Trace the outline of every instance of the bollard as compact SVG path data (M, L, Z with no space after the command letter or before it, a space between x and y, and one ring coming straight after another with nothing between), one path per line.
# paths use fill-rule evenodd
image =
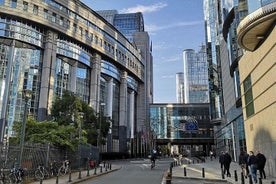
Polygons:
M259 178L259 184L262 184L262 178Z
M56 184L60 183L59 182L59 179L57 174L56 179Z
M172 167L170 167L169 170L170 173L172 173Z
M169 172L168 171L166 178L166 184L171 184L172 176L173 175Z
M194 160L192 161L193 163L194 165Z
M111 167L111 162L110 164L109 167L110 165L109 169L111 170L112 166Z
M223 168L221 168L221 171L222 179L225 179L224 172L223 173Z
M241 184L245 184L244 177L244 175L242 171L241 173Z
M234 173L235 181L238 181L237 170L234 170Z
M102 166L100 166L100 173L102 173Z
M81 169L79 167L79 174L78 179L81 179Z
M105 168L105 162L103 162L104 166Z
M72 182L71 175L71 167L69 170L69 177L68 182Z
M95 166L94 171L94 175L98 174L97 173L97 168Z
M271 184L275 184L275 181L272 181Z
M206 169L202 168L202 178L205 178L205 170Z
M89 169L89 167L87 167L87 176L90 176Z
M43 179L40 179L40 184L44 183L43 182Z
M184 167L184 176L187 176L186 167Z

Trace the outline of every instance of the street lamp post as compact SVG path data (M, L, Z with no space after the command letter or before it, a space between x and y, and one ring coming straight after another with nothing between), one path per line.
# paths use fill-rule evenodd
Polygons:
M79 112L79 118L80 116L79 123L79 135L78 150L78 155L79 155L78 159L79 175L79 179L81 179L81 168L80 170L81 163L80 165L81 161L81 145L82 129L82 119L84 114L83 112Z
M28 104L30 97L31 99L32 92L31 90L25 89L23 92L23 97L25 101L24 112L22 125L21 129L20 146L19 158L18 159L19 168L21 168L21 165L23 153L24 144L25 134L26 124L27 116Z
M99 152L101 152L101 136L102 122L101 115L102 117L102 107L106 106L105 105L105 103L101 103L100 105L99 114L99 129L97 143L97 147L99 148Z

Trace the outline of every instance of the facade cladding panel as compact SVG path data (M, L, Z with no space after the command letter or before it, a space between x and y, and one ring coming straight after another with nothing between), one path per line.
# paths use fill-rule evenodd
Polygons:
M114 148L120 148L119 152L128 152L127 147L129 139L123 135L118 135L120 125L124 129L132 129L138 132L134 126L145 120L137 119L137 114L145 114L146 106L137 108L137 99L146 99L144 91L139 91L139 87L148 88L143 82L147 79L148 69L144 64L149 57L142 60L139 48L134 47L130 41L109 22L79 1L41 0L27 1L12 1L4 0L0 5L1 16L0 21L0 72L0 88L1 94L0 98L1 118L0 125L1 141L13 135L12 126L15 121L21 121L24 109L24 103L22 91L26 89L32 90L32 97L30 101L30 108L28 116L32 116L41 121L50 118L51 112L51 106L55 98L62 96L63 90L71 90L98 113L101 107L106 116L110 117L113 123L114 141L118 144L118 137L123 140L121 145L113 145ZM126 119L131 114L130 126L126 124ZM136 18L143 24L142 14L138 13L140 17ZM131 103L119 103L128 99L132 99ZM135 31L140 31L143 25L139 25ZM127 95L121 95L122 91L128 91ZM149 45L149 36L145 44ZM106 146L102 151L108 151ZM123 25L124 18L120 18ZM132 105L128 109L126 104ZM149 46L143 48L150 50ZM149 104L145 100L143 104ZM106 104L103 108L100 104ZM131 112L127 109L134 111L140 112ZM138 131L143 131L140 127ZM136 153L141 150L136 149ZM115 151L111 148L110 152Z

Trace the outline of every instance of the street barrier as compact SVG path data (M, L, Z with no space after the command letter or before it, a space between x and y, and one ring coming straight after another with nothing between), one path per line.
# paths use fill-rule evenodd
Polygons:
M205 170L206 169L202 168L202 178L205 178Z
M187 176L186 167L184 167L184 176Z
M234 173L235 181L238 181L237 170L234 170Z

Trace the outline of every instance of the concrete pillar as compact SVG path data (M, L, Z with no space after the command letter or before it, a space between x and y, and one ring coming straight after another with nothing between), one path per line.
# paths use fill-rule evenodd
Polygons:
M107 82L107 109L106 116L110 118L109 121L110 119L110 128L108 133L107 142L107 152L113 152L112 135L112 115L113 99L113 78L109 78L111 79Z
M56 63L56 59L57 41L57 34L51 31L47 31L46 36L45 48L43 56L42 72L41 81L40 96L39 100L38 117L38 121L42 121L46 119L51 112L50 111L52 104L53 99L54 97L54 93L53 89L54 85L54 79Z
M71 92L76 93L76 89L77 77L77 68L78 62L74 62L74 65L73 63L70 75L70 91L73 91Z
M100 86L101 68L101 56L97 54L94 54L93 57L92 66L91 75L90 92L90 106L98 113L99 113L99 109L100 93Z
M127 113L127 72L123 72L121 77L120 92L120 102L119 127L119 152L126 152L127 150L127 140L126 142L127 136L126 138L127 132L127 123L126 125L127 116L126 111Z

